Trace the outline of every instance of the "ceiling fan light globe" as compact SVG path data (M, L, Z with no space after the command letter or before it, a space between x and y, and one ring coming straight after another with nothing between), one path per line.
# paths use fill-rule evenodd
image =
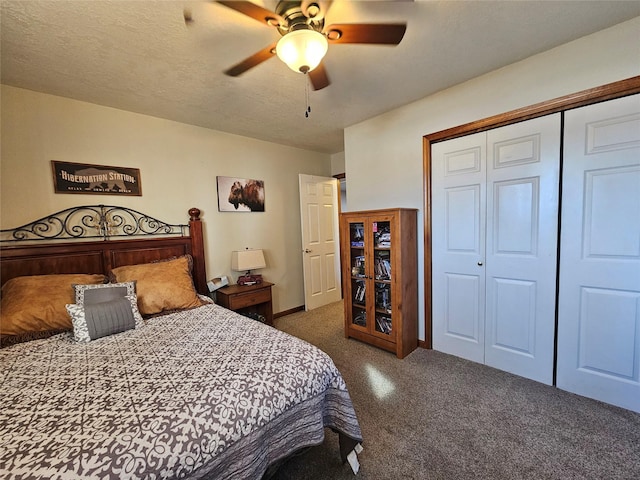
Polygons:
M294 71L306 73L317 67L325 55L328 49L328 42L325 36L314 30L308 30L296 30L288 33L279 40L276 46L276 54L285 64Z

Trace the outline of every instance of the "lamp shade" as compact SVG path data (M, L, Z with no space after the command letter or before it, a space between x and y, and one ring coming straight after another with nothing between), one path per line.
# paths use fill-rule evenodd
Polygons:
M266 263L264 257L263 250L259 249L252 250L246 249L248 250L232 251L231 268L235 271L247 271L266 267Z
M279 58L293 70L297 72L307 73L317 67L325 55L328 49L328 42L326 37L322 34L314 30L304 29L290 32L283 36L278 42L276 46L276 53Z

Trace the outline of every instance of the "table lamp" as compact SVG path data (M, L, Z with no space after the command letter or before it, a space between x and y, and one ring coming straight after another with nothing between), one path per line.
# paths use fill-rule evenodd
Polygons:
M246 250L234 251L232 252L231 265L232 270L246 272L245 274L240 276L237 281L238 285L252 285L262 283L262 276L259 274L251 274L251 270L267 267L262 249L244 249Z

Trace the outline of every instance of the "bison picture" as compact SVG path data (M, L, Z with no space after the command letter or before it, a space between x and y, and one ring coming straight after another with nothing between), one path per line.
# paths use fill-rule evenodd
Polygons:
M222 211L241 211L264 212L265 193L264 192L264 182L261 180L233 178L229 177L218 177L218 186L219 208ZM227 202L223 202L224 191L229 192Z

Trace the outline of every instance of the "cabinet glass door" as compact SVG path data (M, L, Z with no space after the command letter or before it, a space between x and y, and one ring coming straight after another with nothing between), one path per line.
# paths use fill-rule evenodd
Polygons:
M362 222L349 223L350 247L351 283L352 310L351 319L352 324L365 328L367 328L366 295L366 290L367 286L366 282L365 245L365 224Z
M384 335L391 335L393 330L392 321L392 314L391 273L392 264L391 266L391 223L388 221L380 221L376 222L372 222L373 244L374 278L375 302L375 332Z

